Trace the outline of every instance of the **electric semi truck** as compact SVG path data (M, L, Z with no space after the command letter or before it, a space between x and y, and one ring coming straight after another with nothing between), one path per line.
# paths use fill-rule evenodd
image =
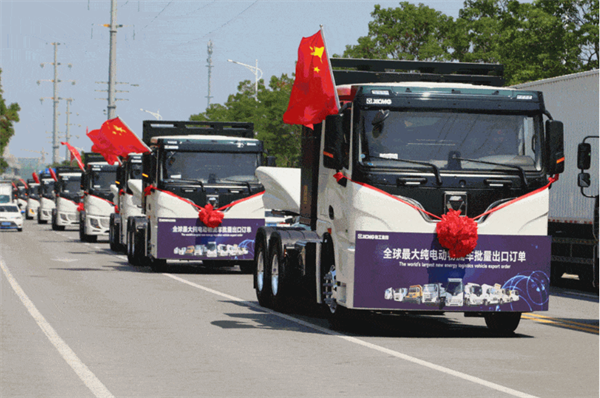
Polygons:
M81 196L80 193L82 171L77 167L58 166L56 169L57 180L54 185L55 197L55 209L52 210L52 229L60 231L64 230L68 226L78 225L79 219L77 210L79 205Z
M40 184L38 188L39 198L39 205L37 215L37 220L38 224L45 224L52 220L52 212L55 207L55 198L54 189L55 181L49 172L44 172L39 174Z
M441 313L439 308L422 306L419 292L400 301L384 299L389 286L419 286L441 283L448 294L448 285L480 284L492 279L519 291L520 299L505 307L466 304L458 285L452 303L445 302L444 311L462 312L467 316L483 316L490 329L511 334L517 327L523 312L548 310L550 264L550 239L548 233L549 188L564 166L562 123L552 119L540 92L503 87L503 65L352 59L332 58L331 63L340 105L339 114L330 115L321 123L302 130L301 170L296 174L289 170L265 167L258 168L257 175L265 186L264 207L299 215L300 226L291 228L263 227L256 232L254 288L260 305L286 311L290 298L299 296L323 306L333 326L347 322L356 311L393 312L426 311ZM458 259L439 243L436 227L451 209L474 220L478 234L475 249Z
M118 252L125 251L127 246L127 223L129 218L142 215L141 207L142 199L141 190L142 158L142 154L129 154L128 158L117 168L116 181L111 187L115 200L115 212L110 215L109 240L111 250Z
M259 227L265 226L265 211L262 199L264 189L255 175L255 169L264 163L263 143L255 138L253 123L173 121L143 121L143 140L152 150L142 156L143 172L142 216L128 217L127 253L130 264L148 264L156 271L161 271L169 267L168 260L201 260L204 265L238 265L243 272L252 272L254 253L254 235ZM235 252L220 249L228 245L238 245Z
M81 242L94 242L100 237L108 237L110 216L114 211L114 199L110 187L115 182L117 165L109 165L100 154L87 154L85 161L85 168L81 180L82 199L79 214L79 233Z

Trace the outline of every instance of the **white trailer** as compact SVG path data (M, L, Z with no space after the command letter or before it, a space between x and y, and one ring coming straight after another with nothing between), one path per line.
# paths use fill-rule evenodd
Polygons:
M598 136L599 132L599 70L590 71L573 74L516 85L515 88L536 90L543 93L547 108L555 118L563 122L565 130L565 169L560 182L550 191L549 232L552 237L552 270L553 282L559 283L564 272L578 275L579 279L598 286L598 210L599 170L598 166L599 154ZM578 145L584 141L591 145L591 163L588 172L591 177L589 187L582 190L578 187L578 174L582 171L578 167Z
M489 328L503 332L514 332L523 312L548 310L548 299L533 304L522 299L508 311L462 306L462 285L491 279L505 282L528 270L538 270L542 285L547 283L550 267L550 240L547 235L548 189L552 176L562 172L562 124L549 116L540 92L502 87L501 65L342 59L331 59L339 97L342 104L339 115L328 116L324 122L302 132L302 166L297 179L272 168L258 168L257 173L266 190L264 197L266 208L299 214L299 226L290 228L266 227L259 229L255 239L255 290L261 306L285 310L291 297L300 296L323 305L332 325L345 322L353 311L401 312L424 311L439 313L439 309L420 305L422 295L410 296L399 302L385 299L384 291L391 286L420 286L430 283L452 283L460 286L460 292L452 296L454 306L446 306L445 311L459 311L472 316L484 316ZM450 208L476 220L479 235L476 248L467 258L449 258L449 252L440 245L435 232L439 220ZM398 70L418 70L422 73L403 73Z

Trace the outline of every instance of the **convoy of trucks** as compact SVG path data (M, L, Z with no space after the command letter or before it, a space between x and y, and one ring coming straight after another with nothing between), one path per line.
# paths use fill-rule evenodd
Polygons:
M598 210L599 172L598 163L599 159L598 142L599 122L599 70L594 70L516 85L520 89L536 90L543 93L546 106L555 118L563 121L565 128L565 170L560 182L550 190L549 233L552 237L552 275L553 283L559 284L564 273L577 275L580 280L598 289ZM587 169L580 169L578 160L580 144L587 144L588 148L582 154L588 161ZM579 190L579 175L583 172L588 175L587 186Z
M115 183L117 165L109 165L101 155L93 154L88 154L85 159L85 168L82 175L80 188L83 192L83 196L81 200L82 206L79 206L79 230L80 240L84 242L94 242L100 237L108 237L110 216L114 211L113 194L110 187Z
M149 263L155 271L160 272L169 267L168 260L202 260L204 265L239 265L243 272L251 272L253 268L254 248L254 235L257 229L265 224L265 211L262 199L263 187L254 172L265 161L263 143L255 138L253 123L173 121L143 121L143 140L153 151L142 156L142 192L137 192L141 197L143 215L128 218L128 258L130 263L136 265ZM236 253L223 249L228 245L237 245Z
M444 311L462 312L468 317L483 317L490 330L512 332L517 328L523 312L548 310L549 280L574 269L581 278L598 282L597 196L597 156L598 104L582 95L588 78L598 79L598 71L503 88L502 65L333 58L331 62L341 109L316 126L302 128L301 168L276 168L266 160L262 142L256 139L252 123L175 121L143 121L143 140L152 151L144 154L132 154L119 166L109 166L101 156L88 155L81 180L82 206L78 207L69 184L81 173L58 168L53 230L75 223L73 206L78 210L81 241L93 241L99 236L108 236L113 251L125 251L131 265L150 265L156 273L168 269L170 260L201 260L204 265L239 265L243 272L253 273L253 285L260 305L285 312L294 298L321 305L333 327L339 327L359 312L394 313L416 312L438 314ZM459 257L438 240L437 225L454 211L469 218L477 225L477 243L472 251ZM582 113L596 115L583 125L574 124L569 111L565 92L593 107ZM54 180L44 174L38 187L41 200L38 222L47 220ZM266 214L297 220L296 224L265 223ZM27 216L35 215L35 183L28 196ZM563 146L563 123L554 119L558 115L567 122L567 147ZM562 201L582 203L569 209ZM568 245L569 256L563 256L561 245ZM579 156L576 169L573 162L575 147ZM575 182L582 191L572 189Z

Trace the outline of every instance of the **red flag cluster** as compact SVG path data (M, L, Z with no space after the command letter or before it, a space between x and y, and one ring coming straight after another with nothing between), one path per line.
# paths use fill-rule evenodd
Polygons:
M119 161L119 157L127 158L130 153L145 153L150 151L148 147L137 137L119 117L105 121L100 129L90 131L86 134L93 141L92 152L101 154L110 165L114 164Z
M321 122L329 115L339 113L339 106L336 94L334 81L321 30L312 36L302 39L298 51L298 61L296 66L295 79L292 89L288 107L283 116L283 121L288 124L301 124L313 129L313 125Z

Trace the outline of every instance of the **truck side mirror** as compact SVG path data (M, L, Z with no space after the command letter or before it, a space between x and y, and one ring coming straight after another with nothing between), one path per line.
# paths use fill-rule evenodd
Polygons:
M578 186L582 188L586 188L590 187L591 183L590 174L588 173L579 173L578 176Z
M325 168L338 170L342 169L342 147L344 138L343 135L343 127L342 118L337 115L329 115L325 121L325 131L323 155L323 164Z
M276 167L276 157L274 156L267 156L266 159L266 166L271 167Z
M577 166L580 170L586 170L590 168L591 162L591 145L588 143L581 143L578 145Z
M153 153L144 153L142 156L142 179L145 184L152 184L155 176L156 170L156 159Z
M564 170L564 164L565 160L564 151L564 130L563 123L559 121L547 120L546 123L546 145L547 167L547 173L550 175L561 174Z

